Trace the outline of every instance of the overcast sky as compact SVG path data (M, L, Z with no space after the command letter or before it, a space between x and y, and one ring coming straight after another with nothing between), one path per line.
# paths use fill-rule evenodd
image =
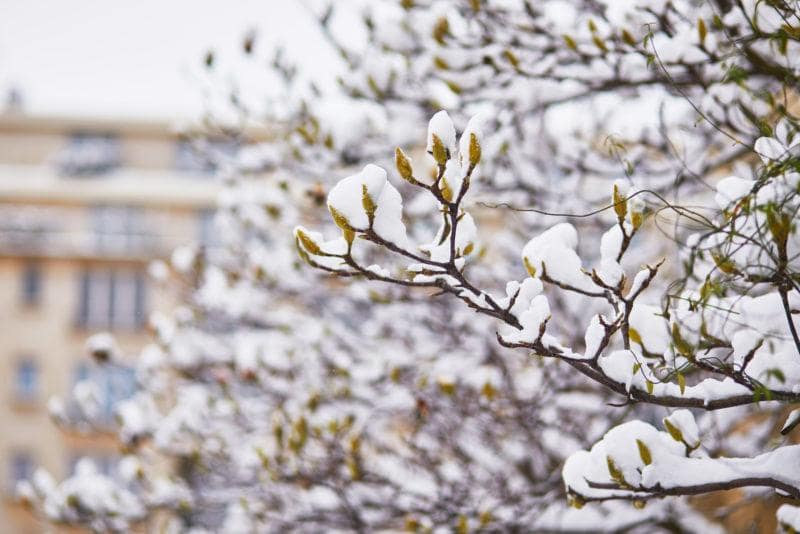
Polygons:
M197 78L205 51L213 47L222 58L239 54L243 35L253 28L259 29L259 46L268 48L281 42L295 59L309 66L318 77L331 80L338 66L338 58L327 45L299 0L0 0L0 96L4 102L8 87L18 87L22 92L26 110L31 113L43 114L140 117L174 119L192 118L200 112L202 105Z

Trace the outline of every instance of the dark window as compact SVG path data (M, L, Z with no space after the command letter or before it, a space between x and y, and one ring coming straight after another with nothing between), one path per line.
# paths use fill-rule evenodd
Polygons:
M41 290L42 280L41 271L39 265L34 263L28 263L24 269L22 279L22 300L27 305L35 305L39 303L41 295Z
M133 206L96 206L91 210L92 228L95 241L94 245L99 251L110 252L130 252L140 249L147 244L148 237L144 223L144 217L141 209Z
M198 217L198 240L201 245L211 248L218 246L220 244L219 235L216 229L215 220L217 210L211 209L200 210Z
M15 492L18 483L31 478L35 468L33 459L27 452L17 452L12 455L9 468L10 466L9 488L10 492Z
M58 155L57 162L59 170L62 174L73 176L95 176L107 173L118 167L121 161L121 154L119 138L116 134L105 132L75 132L70 137L67 147Z
M77 471L77 467L80 462L86 460L91 462L98 473L111 478L115 473L116 462L114 457L106 455L98 455L76 454L71 457L69 461L68 471L70 476L76 475Z
M199 138L195 139L182 139L177 143L175 158L175 166L178 171L199 174L212 174L216 172L222 162L232 159L237 153L239 146L236 141L228 139L208 139Z
M116 407L120 402L129 398L136 392L137 386L135 370L127 366L115 364L108 364L101 366L89 366L85 364L80 364L75 368L74 375L75 384L87 380L97 385L100 394L101 420L109 423L113 422Z
M35 400L38 394L38 368L35 362L30 359L23 359L17 363L16 372L16 396L17 400L27 402Z
M146 286L143 272L128 270L114 270L90 269L82 272L79 287L78 325L87 328L136 330L144 327L146 312Z

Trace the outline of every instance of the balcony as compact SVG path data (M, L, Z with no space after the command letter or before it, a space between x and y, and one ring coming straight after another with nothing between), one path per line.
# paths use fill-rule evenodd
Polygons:
M131 229L127 231L115 231L99 228L92 228L85 224L86 216L86 209L57 207L17 206L6 204L0 204L0 255L27 256L129 259L145 259L166 256L171 250L179 236L161 235L142 229Z

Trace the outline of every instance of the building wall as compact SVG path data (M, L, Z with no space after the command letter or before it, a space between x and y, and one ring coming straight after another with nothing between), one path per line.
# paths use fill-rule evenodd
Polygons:
M121 273L116 278L145 272L153 259L167 258L175 247L200 240L219 187L206 170L190 171L174 166L182 139L165 124L0 115L0 429L0 496L0 532L12 534L44 531L45 523L15 502L12 482L24 456L34 465L44 467L59 480L68 475L75 458L85 454L111 466L119 450L112 432L84 434L79 431L59 428L50 420L47 405L50 396L68 397L77 378L89 362L84 347L88 335L110 329L121 349L124 364L132 366L140 349L150 340L145 321L109 326L80 324L85 273ZM66 176L57 163L64 151L69 149L74 132L108 133L118 140L119 164L106 172L82 176ZM144 313L169 310L174 304L168 294L143 281ZM25 302L26 270L34 264L38 273L38 300L34 303ZM115 304L129 302L135 285L126 278L118 293L128 295L127 300L115 293ZM33 395L21 398L17 392L32 380L36 382ZM108 388L112 395L123 394L129 390L113 381ZM125 224L126 210L133 210L134 225ZM121 376L131 384L135 381L126 372ZM31 361L33 365L21 367L21 361Z

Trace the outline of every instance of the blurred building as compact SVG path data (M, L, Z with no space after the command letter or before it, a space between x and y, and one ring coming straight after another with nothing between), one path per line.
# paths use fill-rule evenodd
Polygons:
M0 488L4 497L0 517L3 533L42 532L45 527L13 501L15 485L41 464L59 480L68 475L78 457L89 455L101 469L111 470L118 450L113 435L113 403L132 394L136 383L131 361L148 339L145 323L150 312L171 307L170 296L154 288L147 276L147 267L153 259L168 257L176 246L213 240L212 211L218 187L213 177L214 166L194 141L173 131L167 123L28 116L11 108L0 117L0 428ZM106 436L59 429L49 419L47 406L50 396L68 397L75 383L88 377L100 385L102 409L110 428ZM101 368L89 365L84 346L89 334L112 331L128 362ZM234 148L221 142L215 149L228 152Z

